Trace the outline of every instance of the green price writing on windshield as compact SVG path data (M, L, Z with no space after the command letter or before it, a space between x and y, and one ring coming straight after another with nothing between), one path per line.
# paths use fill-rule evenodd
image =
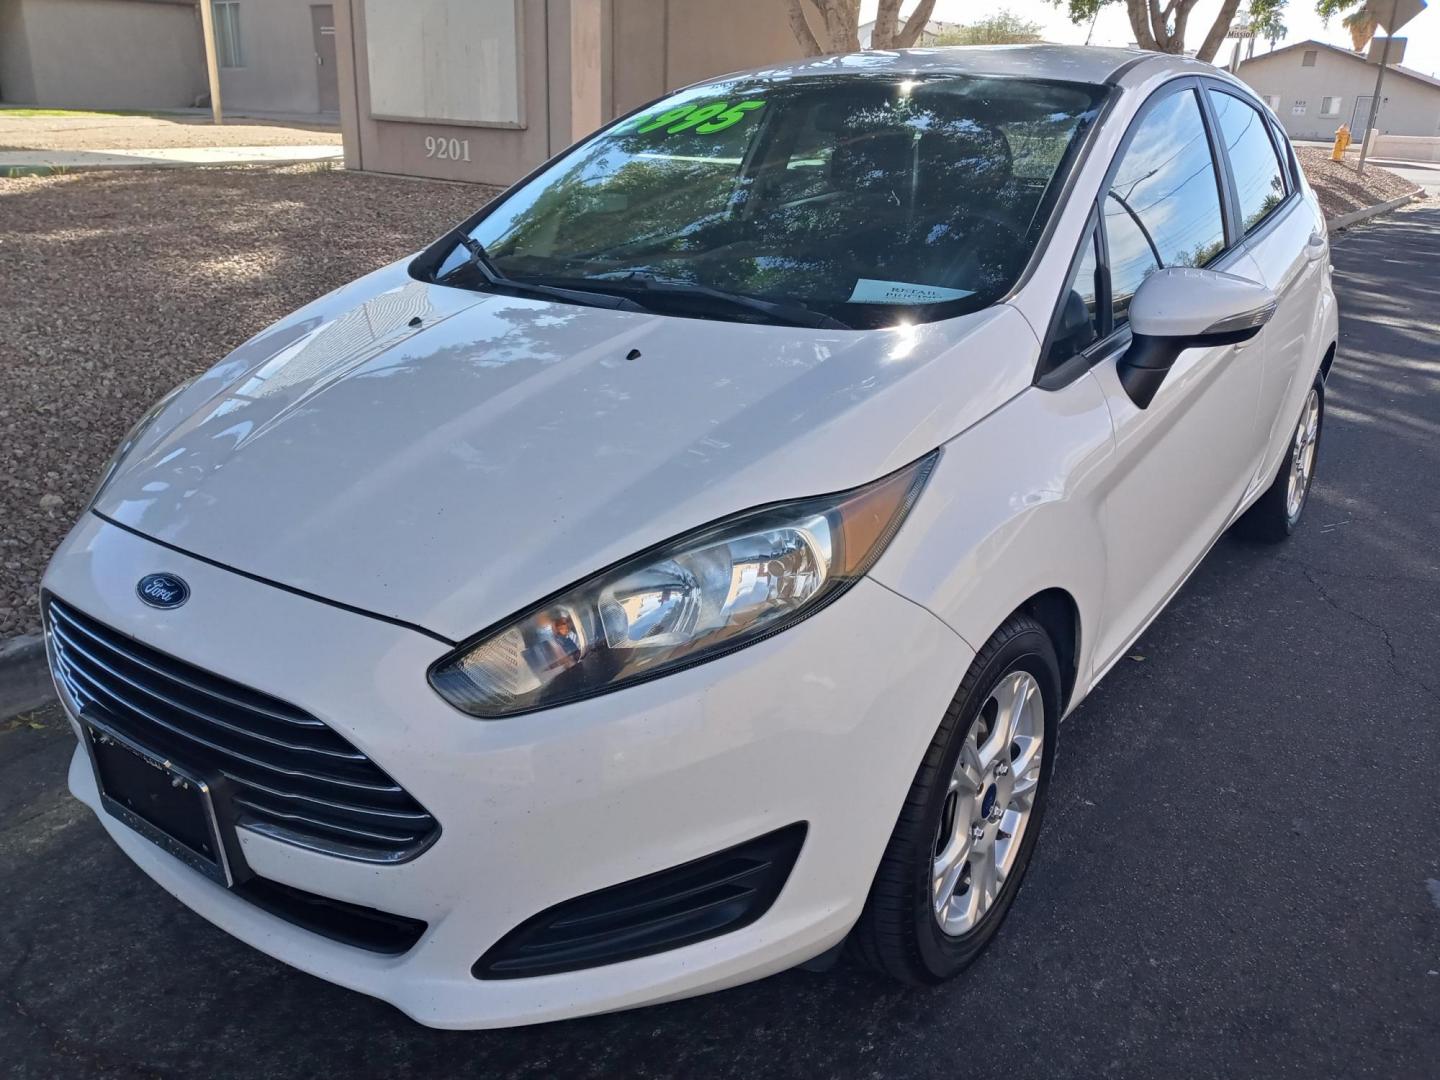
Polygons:
M692 129L701 134L709 134L725 130L743 120L747 114L764 107L765 102L760 100L745 100L732 105L725 102L717 102L702 106L690 104L675 107L646 120L635 130L640 133L650 132L663 127L671 135Z

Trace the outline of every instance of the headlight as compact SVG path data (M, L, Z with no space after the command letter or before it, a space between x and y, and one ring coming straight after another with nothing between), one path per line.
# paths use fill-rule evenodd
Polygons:
M899 528L933 468L939 451L874 483L850 491L750 511L652 549L568 589L464 645L430 669L430 683L446 700L474 717L498 718L585 698L709 660L777 633L826 606L867 572Z
M87 504L87 510L94 507L120 466L153 422L176 397L196 381L196 376L174 387L153 404L129 430L107 463Z

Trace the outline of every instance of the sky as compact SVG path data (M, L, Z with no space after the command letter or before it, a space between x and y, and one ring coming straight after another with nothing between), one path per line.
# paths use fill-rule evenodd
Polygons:
M1084 44L1090 26L1071 24L1063 7L1055 7L1046 0L997 0L981 3L976 0L937 0L933 18L949 22L971 23L993 12L1005 10L1042 25L1047 41ZM1440 0L1431 0L1431 6L1401 29L1398 35L1408 39L1403 65L1428 75L1440 76ZM1336 16L1327 28L1314 10L1314 0L1289 0L1284 18L1290 33L1277 46L1313 39L1350 49L1349 36ZM1113 3L1101 10L1090 44L1128 46L1134 41L1123 3ZM1200 0L1191 14L1187 28L1187 49L1198 48L1221 5L1221 0ZM874 18L875 0L862 1L861 22ZM1225 42L1215 62L1228 63L1233 42ZM1256 42L1256 56L1269 48L1265 41ZM907 1L902 10L907 13L914 5Z

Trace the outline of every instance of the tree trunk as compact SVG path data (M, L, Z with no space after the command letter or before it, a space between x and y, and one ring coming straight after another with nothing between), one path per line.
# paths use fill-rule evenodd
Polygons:
M1215 20L1205 38L1196 56L1197 59L1206 62L1211 62L1218 51L1238 9L1240 0L1224 0Z
M830 51L821 44L813 30L805 14L802 0L788 0L788 18L791 29L805 56L818 56Z
M1176 54L1183 54L1189 15L1193 7L1189 4L1182 4L1176 13L1170 51Z
M935 6L935 0L921 0L897 36L895 47L902 48L913 47L921 37L929 21Z
M1156 42L1156 48L1160 51L1168 51L1169 38L1166 14L1161 10L1158 0L1147 0L1146 6L1149 18L1151 32Z
M859 0L815 0L823 14L832 52L850 52L859 51L858 31L859 13Z
M870 48L891 48L897 36L899 28L899 11L901 0L879 0L876 18L872 33Z
M1126 0L1127 14L1133 30L1136 36L1136 43L1140 48L1155 51L1159 48L1151 28L1149 3L1145 0Z

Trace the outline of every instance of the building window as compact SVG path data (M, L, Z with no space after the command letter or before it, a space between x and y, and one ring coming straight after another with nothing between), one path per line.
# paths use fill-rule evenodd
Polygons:
M213 4L214 27L217 62L220 68L244 68L244 59L241 43L239 13L239 3L235 0L224 0Z
M1320 116L1324 117L1338 117L1340 113L1341 103L1341 97L1323 97L1322 103Z
M520 12L532 6L511 0L352 0L348 7L364 11L370 116L379 119L469 123L517 128L524 126L520 60L523 42ZM602 115L598 111L584 122L599 125ZM588 94L586 100L598 109L599 98ZM587 10L611 6L587 3ZM589 73L599 79L599 67ZM645 4L646 9L663 5Z
M1278 95L1265 95L1263 100L1267 107L1278 113L1280 103L1280 99Z
M1291 113L1295 116L1302 116L1306 115L1307 109L1307 102L1304 100L1297 100L1292 104Z
M1302 55L1302 67L1312 67L1316 66L1318 50L1306 50Z

